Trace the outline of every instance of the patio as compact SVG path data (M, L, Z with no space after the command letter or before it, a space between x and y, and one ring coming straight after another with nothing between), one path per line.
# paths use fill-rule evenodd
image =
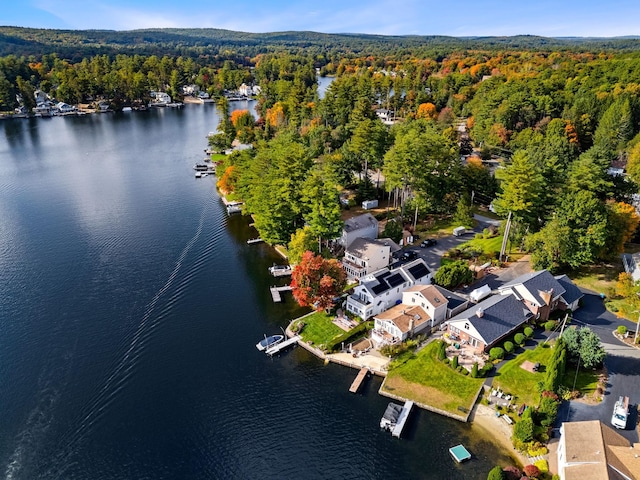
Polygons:
M478 352L475 347L470 346L470 345L449 340L450 344L445 350L447 358L451 361L455 355L458 357L458 364L471 371L474 363L478 363L478 368L482 368L488 360L488 355Z

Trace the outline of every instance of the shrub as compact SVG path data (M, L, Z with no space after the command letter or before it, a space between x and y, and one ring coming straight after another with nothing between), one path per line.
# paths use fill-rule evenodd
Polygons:
M534 425L533 420L531 414L531 409L526 409L522 416L520 420L517 421L514 427L513 434L514 443L515 445L517 440L520 444L525 444L533 440L534 430Z
M503 469L503 470L505 474L505 480L520 480L520 479L522 475L521 471L516 467L514 466L508 466Z
M451 365L453 369L457 369L458 367L458 356L455 356L452 358Z
M528 326L524 328L524 335L529 339L533 337L534 331L531 327Z
M513 352L515 348L514 344L510 341L505 341L503 347L504 345L504 349L507 353L511 353Z
M439 356L437 358L442 361L446 359L446 346L445 342L440 341L439 343L437 355Z
M504 472L500 466L496 466L490 470L487 477L487 480L504 480L505 478Z
M526 476L533 478L537 478L539 477L541 472L540 471L537 466L536 466L532 464L525 466L523 472Z
M475 362L472 367L471 373L471 377L474 378L478 378L478 364L479 363Z
M461 366L459 368L461 373L466 376L470 375L469 374L469 371L465 368Z
M442 361L446 364L450 364L450 359L448 358L446 358Z
M627 332L627 327L623 325L621 325L617 327L617 332L621 335L625 335Z
M490 349L490 353L489 354L491 359L503 359L505 355L504 349L500 347L495 347Z
M525 336L521 333L516 333L514 336L514 342L519 345L523 345L525 341Z
M549 320L551 321L547 321L544 325L544 329L547 331L551 331L554 330L557 324L557 322L553 320Z
M547 473L549 469L547 460L543 459L541 459L534 462L534 465L538 468L541 473Z

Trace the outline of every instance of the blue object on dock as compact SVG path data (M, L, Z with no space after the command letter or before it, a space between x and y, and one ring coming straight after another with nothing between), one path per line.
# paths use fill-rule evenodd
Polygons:
M460 463L471 458L471 454L462 444L449 448L450 453L457 462Z

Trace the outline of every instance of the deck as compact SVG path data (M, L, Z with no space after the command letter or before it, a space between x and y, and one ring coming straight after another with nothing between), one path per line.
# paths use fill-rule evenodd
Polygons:
M291 291L292 289L290 285L284 285L286 286L275 287L271 287L270 289L273 301L273 302L277 303L282 302L282 299L281 292Z
M370 370L366 367L361 368L361 369L356 377L353 382L349 390L352 393L357 393L366 376L369 371Z
M298 334L295 336L290 338L271 347L266 350L266 354L271 355L269 356L276 354L292 345L297 343L301 338Z
M414 403L413 401L407 401L404 405L397 422L392 431L392 436L400 438L403 429L408 418Z

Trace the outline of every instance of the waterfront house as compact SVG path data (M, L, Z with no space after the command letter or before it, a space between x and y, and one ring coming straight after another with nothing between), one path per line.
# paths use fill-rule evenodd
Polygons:
M366 213L346 220L342 232L341 236L338 241L339 244L346 248L357 238L365 238L376 239L378 236L378 220L369 213Z
M558 474L562 480L604 480L623 479L627 480L640 479L640 443L632 444L623 436L608 426L597 420L590 421L564 422L560 429L560 438L557 450Z
M419 258L391 269L387 267L364 277L360 279L360 284L354 288L354 292L348 296L345 307L347 311L366 320L380 313L401 302L403 292L408 288L414 285L428 285L432 283L432 274L424 261Z
M391 344L405 340L425 331L431 330L450 316L452 311L458 312L467 305L467 301L443 288L435 285L413 285L405 290L402 294L402 303L394 306L387 310L382 312L374 317L374 328L371 336L372 340L377 347L387 344ZM449 300L452 305L450 310Z
M382 109L376 109L375 112L376 116L384 123L388 125L392 125L395 121L395 114L393 110L385 109L380 108Z
M520 299L513 294L492 296L458 314L446 322L448 335L452 340L469 345L479 353L486 351L513 333L530 320L533 316L532 312L524 306Z
M401 249L393 240L387 238L383 239L373 239L361 237L354 240L345 251L345 253L342 264L349 280L356 280L388 266L393 254Z
M550 313L558 308L566 308L563 302L561 306L562 295L567 291L548 270L542 270L522 275L511 281L504 284L498 288L498 293L505 295L513 294L526 305L526 306L539 320L544 321L548 320Z
M76 107L68 104L64 102L58 102L55 106L56 111L63 114L67 113L71 113L76 111Z

